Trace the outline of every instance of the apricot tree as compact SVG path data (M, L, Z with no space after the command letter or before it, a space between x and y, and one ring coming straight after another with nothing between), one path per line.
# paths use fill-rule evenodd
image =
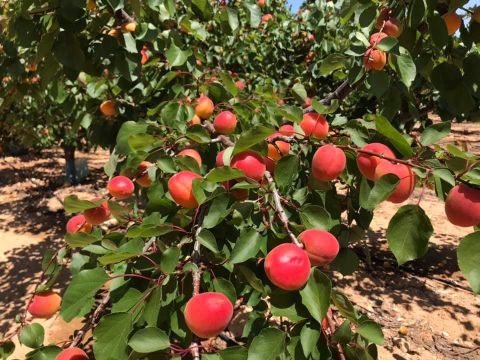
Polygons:
M400 265L425 255L433 227L421 204L424 189L431 186L441 202L446 200L446 214L454 225L474 227L473 232L458 243L458 264L474 291L479 292L480 218L479 157L453 145L435 145L450 132L450 119L473 117L478 105L479 68L477 10L461 9L462 3L413 2L381 8L375 2L317 2L306 4L298 15L290 14L280 1L212 3L205 0L173 1L37 1L8 2L8 44L23 51L7 55L2 72L10 63L25 62L21 55L35 56L42 88L50 92L60 83L72 84L70 97L79 86L81 110L96 119L84 124L94 142L111 146L111 156L104 170L110 180L106 189L84 200L74 196L65 198L65 212L71 214L63 247L47 253L43 263L43 275L16 328L21 343L33 349L28 359L88 359L88 353L97 360L182 358L203 359L375 359L384 340L381 327L356 308L335 284L333 273L352 274L360 262L358 253L378 205L384 201L403 203L412 198L415 187L421 188L414 202L401 206L387 227L388 245ZM43 344L44 329L31 318L53 315L57 310L65 321L83 317L86 323L64 344ZM67 268L73 276L60 301L53 285L62 268ZM0 350L5 359L13 351L8 336ZM435 110L443 119L435 123L426 115ZM243 328L237 328L239 313L246 317Z

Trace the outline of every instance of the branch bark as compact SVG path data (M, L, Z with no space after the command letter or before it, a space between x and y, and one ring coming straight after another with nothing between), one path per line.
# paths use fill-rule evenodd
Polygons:
M303 248L303 245L293 233L290 229L288 219L281 203L281 199L277 189L273 178L269 171L265 171L265 176L270 186L272 193L275 205L276 210L285 230L292 241L296 245L301 248Z
M212 139L212 142L220 142L226 146L233 146L235 145L233 141L227 136L223 135L219 135L214 139ZM211 122L207 120L205 120L202 125L211 135L216 134L215 128Z
M326 318L332 335L334 334L336 329L336 325L335 320L334 320L332 315L331 315L327 312ZM340 360L346 360L346 358L342 347L340 343L337 343L336 345Z

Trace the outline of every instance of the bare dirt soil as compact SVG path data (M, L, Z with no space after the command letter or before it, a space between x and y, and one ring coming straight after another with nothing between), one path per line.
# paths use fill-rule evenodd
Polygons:
M472 231L451 225L445 218L443 207L432 193L427 191L420 204L430 216L435 230L427 256L399 268L387 247L385 232L389 221L399 206L388 203L382 204L376 211L374 221L367 237L367 243L371 253L372 261L371 268L363 261L359 271L351 276L336 275L336 287L348 295L358 308L383 325L386 341L385 346L380 348L380 359L446 359L480 359L480 298L471 292L465 279L459 271L456 260L456 248L461 238ZM25 304L41 270L41 260L44 252L62 241L66 220L61 203L64 197L74 193L86 198L90 197L105 186L106 177L102 169L109 156L106 152L77 155L88 159L91 174L84 185L65 187L63 176L64 163L61 151L49 150L36 155L0 158L0 336L15 329L15 316L23 312ZM47 329L46 342L62 344L74 331L82 326L79 322L65 323L58 317L42 322ZM480 125L474 125L476 131L472 134L470 128L456 125L453 135L448 140L479 154L480 146ZM29 350L18 346L14 358L22 359ZM69 275L65 274L59 278L57 289L63 289ZM409 202L416 203L419 195L417 191ZM403 334L398 333L403 326Z

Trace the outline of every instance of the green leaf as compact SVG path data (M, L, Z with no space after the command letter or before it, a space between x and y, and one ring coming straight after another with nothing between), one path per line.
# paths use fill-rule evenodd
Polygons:
M443 48L447 43L449 38L446 26L444 21L440 15L435 14L427 18L429 29L429 33L435 45L439 48Z
M410 6L409 12L408 15L408 23L409 27L413 29L417 28L419 24L423 21L425 14L425 9L426 11L424 0L413 0Z
M200 125L195 125L188 128L185 134L186 137L195 142L201 144L205 144L210 143L211 139L210 135L206 129L205 129Z
M94 340L93 347L94 356L96 360L124 360L128 359L127 352L127 342L128 336L132 328L132 316L128 313L117 313L103 316L93 333Z
M264 141L268 136L272 135L275 131L274 129L270 127L261 126L257 126L247 131L242 133L242 134L236 143L233 151L233 155L237 154L241 152L249 149L253 146Z
M464 237L457 249L457 255L459 268L467 279L472 289L476 293L480 293L480 230Z
M408 158L412 157L414 153L412 149L407 141L398 130L396 130L388 120L384 116L376 115L375 118L375 125L378 132L387 138L398 151L403 155Z
M167 50L165 54L167 58L170 67L176 67L184 65L188 58L188 57L192 55L192 51L190 49L188 50L183 51L178 47L177 47L172 38L171 43L169 49ZM205 0L199 0L202 1L207 1Z
M211 182L220 183L230 180L236 179L239 178L244 177L244 173L240 170L231 168L227 166L222 166L224 167L218 167L211 170L205 177L206 180Z
M191 5L192 3L192 8L193 12L203 20L207 20L211 19L213 13L213 9L208 0L192 0Z
M339 105L339 103L337 99L332 100L330 104L331 105L325 105L318 101L314 99L312 99L312 106L313 108L317 113L325 115L333 113L338 109Z
M82 248L86 246L101 240L101 233L90 233L78 232L76 233L66 233L65 238L66 241L69 246L73 248Z
M260 248L261 244L261 235L253 228L246 230L242 230L239 237L236 242L231 254L229 261L233 264L240 263L245 261L255 256L258 252Z
M38 348L43 345L45 332L43 326L37 323L33 323L24 327L23 327L19 335L19 339L20 343L30 348Z
M74 276L63 297L61 309L61 315L65 321L69 322L75 317L87 314L91 309L95 301L94 297L97 292L109 278L105 271L101 268L96 268L91 270L83 270Z
M155 327L148 327L143 329L138 330L130 339L128 344L135 352L142 353L150 353L166 349L170 347L170 341L168 335L163 331Z
M439 122L441 123L434 124L430 126L425 129L421 136L421 143L424 147L435 143L439 141L445 137L448 136L451 130L451 122Z
M6 360L15 350L15 344L11 341L6 341L2 343L0 343L0 358Z
M435 67L432 71L430 75L431 80L434 86L442 93L448 92L453 89L457 88L462 81L462 74L460 70L456 65L445 62L442 62Z
M85 55L82 49L79 41L76 36L72 33L68 31L62 31L57 35L57 39L53 47L53 52L58 61L64 66L71 69L78 71L82 71L85 64Z
M394 60L395 68L405 86L409 88L413 82L416 76L416 66L409 52L405 48L400 47L400 55L394 55Z
M408 261L416 259L424 255L427 251L429 239L433 232L433 228L429 219L422 208L417 205L406 205L401 207L390 221L388 227L386 234L389 246L399 264L401 265Z
M332 264L331 263L331 268L339 272L344 276L353 274L358 268L359 263L359 259L356 253L352 249L346 248L342 248Z
M106 201L102 199L96 201L82 200L77 197L77 195L68 195L64 200L64 207L66 212L69 213L77 213L82 212L88 209L91 209L97 207Z
M233 284L229 281L223 278L217 278L213 281L213 285L216 292L219 292L225 294L234 305L237 300L237 297L235 288Z
M331 298L333 303L344 317L354 323L357 323L358 317L358 316L355 309L353 305L344 294L334 290L332 290L332 296Z
M116 142L117 146L116 147L117 152L124 155L129 154L131 150L128 140L130 136L138 134L146 133L148 126L146 123L140 123L133 121L125 121L122 125L117 135Z
M378 205L389 197L395 190L400 181L399 177L393 174L386 174L376 181L373 187L370 191L366 192L365 190L368 185L367 179L363 178L362 179L360 194L360 204L364 209L369 210L374 210Z
M384 344L384 336L381 327L376 323L372 321L365 321L360 323L356 330L358 334L359 334L363 337L369 341L381 346Z
M258 5L254 3L244 2L243 3L249 15L249 19L250 25L253 29L259 26L261 21L261 14L262 14L261 10Z
M279 355L283 353L285 346L285 340L286 334L283 332L275 328L264 328L260 333L260 334L253 338L253 340L248 350L248 360L276 360Z
M320 331L317 323L307 322L302 328L300 335L300 342L302 346L304 356L307 358L310 356L316 347L318 341L320 337Z
M248 349L244 347L240 346L233 346L220 351L219 353L222 360L247 360L248 358Z
M55 359L62 350L60 347L53 345L46 345L48 346L43 346L27 354L27 359L30 360L50 360Z
M160 265L161 270L165 273L171 273L175 271L176 266L178 263L181 252L179 248L174 246L173 246L164 251L161 256Z
M295 83L292 88L292 92L301 99L304 100L307 98L307 93L304 86L300 83Z
M284 190L291 186L294 179L298 174L298 170L300 165L300 158L296 155L288 155L281 158L276 164L274 173L275 181L277 185L280 190Z
M210 231L206 229L202 229L197 235L197 239L199 239L201 245L205 247L215 253L218 253L219 251L217 243L215 237Z
M331 54L321 61L319 70L321 76L326 76L331 74L335 71L344 67L345 67L346 63L348 59L345 55L339 54Z
M207 229L213 228L217 225L228 215L229 211L227 211L228 206L229 202L229 197L227 193L223 193L215 198L211 204L206 215L205 216L203 222L203 227Z
M370 72L368 75L368 81L370 85L371 89L377 98L380 98L387 91L390 84L390 78L386 72L384 71L373 71L375 72Z
M303 225L308 229L316 228L317 229L330 230L330 219L331 219L330 215L325 208L315 205L311 205L309 204L302 207L299 212L300 217Z
M397 46L398 42L399 41L395 38L391 37L387 37L383 39L375 46L378 48L378 49L386 52L390 52L393 48Z
M325 317L330 304L330 298L332 289L332 285L328 277L319 270L314 267L311 271L309 279L305 287L299 291L302 298L302 302L315 320L320 323L324 317Z

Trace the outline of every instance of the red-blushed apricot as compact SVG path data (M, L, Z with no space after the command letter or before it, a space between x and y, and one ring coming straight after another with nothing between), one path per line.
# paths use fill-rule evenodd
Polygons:
M198 117L202 119L206 119L210 117L213 114L214 110L214 106L213 102L208 96L204 95L203 95L198 98L197 103L195 107L195 113Z
M471 17L472 17L472 20L478 23L480 23L480 8L475 8L473 11L473 13Z
M361 174L365 177L370 180L374 180L376 167L377 167L381 160L381 158L376 156L365 154L359 152L356 159L357 165ZM368 151L391 158L397 158L393 152L390 148L383 144L379 143L372 143L364 146L360 149L363 150Z
M244 82L240 80L237 80L235 83L235 84L240 91L241 89L241 91L245 89L245 85L246 86Z
M117 38L122 33L117 29L112 29L108 31L108 34L109 36Z
M83 232L87 233L91 232L92 228L92 225L87 223L86 220L85 216L82 214L77 214L68 220L66 227L66 231L69 233Z
M332 234L326 231L318 229L310 229L302 232L298 237L298 238L304 245L312 266L324 266L331 263L335 259L339 252L340 248L338 241Z
M144 65L148 62L149 58L148 48L147 46L143 46L143 47L140 53L141 53L141 64Z
M100 110L103 115L107 117L115 117L117 114L117 110L115 102L111 100L105 100L107 101L103 101L100 105Z
M266 166L263 157L254 151L249 150L235 155L231 161L231 167L241 170L245 175L247 177L257 181L260 181L263 177L266 170Z
M169 192L176 203L180 206L189 209L198 207L198 203L194 196L193 191L193 180L203 178L198 174L194 173L190 171L181 171L174 175L169 179L168 184L168 188Z
M136 178L136 182L142 187L146 188L151 186L152 182L147 171L148 171L149 168L153 166L153 164L147 161L142 161L139 166L137 171Z
M372 48L375 48L383 39L388 37L388 35L383 32L379 32L372 34L370 38L370 44Z
M312 160L312 175L316 180L325 182L334 180L341 174L344 169L346 165L346 157L343 151L333 145L328 144L320 147L315 153Z
M226 135L230 134L234 132L237 124L237 117L232 112L228 111L223 111L217 115L214 120L213 125L217 133Z
M460 28L462 23L462 19L459 15L454 12L449 12L451 13L444 14L442 17L445 23L447 29L448 35L452 35L456 33Z
M193 296L187 303L184 311L186 326L196 335L201 338L208 338L215 337L218 335L227 327L231 320L233 315L233 306L229 299L224 294L216 292L206 292Z
M270 172L273 176L274 173L276 164L275 161L268 157L264 157L264 161L266 166L266 170Z
M303 115L303 118L300 123L300 127L304 130L305 136L319 139L323 139L327 137L329 129L329 124L324 116L316 113L307 113Z
M232 190L233 186L238 182L234 180L230 180L223 183L223 185L228 192L237 200L242 201L248 199L249 195L249 190L247 189L233 189Z
M387 60L387 56L385 52L378 50L370 48L366 51L366 52L363 59L364 61L364 66L367 71L373 70L377 71L381 71L385 67Z
M33 317L38 318L49 318L53 316L60 308L61 302L61 297L56 293L52 291L47 291L35 294L31 302L28 307L28 311Z
M304 105L305 109L307 107L310 107L312 104L312 99L309 97L308 96L305 100Z
M196 115L194 115L191 120L187 123L187 126L200 125L201 123L202 122L200 117Z
M261 20L262 24L268 23L269 21L273 20L273 15L271 14L266 14L262 16Z
M376 29L377 29L385 33L391 37L398 38L403 31L403 24L399 20L392 16L392 11L388 8L382 9L378 18L376 22Z
M263 8L265 5L265 0L258 0L257 2L258 6Z
M376 167L374 180L377 181L383 176L387 174L393 174L399 177L399 183L394 191L387 200L393 203L401 203L407 200L413 192L415 187L415 176L413 172L410 167L404 164L395 164L387 160L382 159Z
M131 197L134 191L134 184L131 179L125 176L116 176L112 178L109 182L107 186L110 195L119 200L123 200L127 199Z
M273 284L282 289L290 291L298 290L304 286L308 280L310 272L311 264L308 256L306 252L294 244L290 243L285 243L279 245L270 251L266 256L264 266L267 277Z
M87 223L91 224L92 225L98 225L106 221L110 218L111 213L107 202L103 202L100 206L94 208L88 209L83 212L84 217L85 216ZM96 201L100 199L98 198L94 198L96 199L92 199L92 201Z
M449 221L455 225L463 227L468 227L480 225L480 190L464 184L459 184L451 189L447 197L445 204L445 212Z
M184 149L177 154L177 156L188 156L194 159L195 159L198 164L198 165L201 169L202 163L202 159L200 155L197 150L191 149Z
M87 355L84 351L79 348L75 347L70 347L72 348L67 348L62 350L57 356L54 360L89 360L88 356Z
M220 167L224 166L224 160L223 158L225 150L221 150L216 156L216 167Z
M289 153L290 149L290 144L284 141L278 140L273 144L269 143L268 146L268 157L273 160L276 161L278 160ZM282 134L278 132L273 134L266 139L271 140L277 136L281 136Z
M281 135L288 136L293 136L295 133L294 126L289 124L284 124L279 128L279 132Z

